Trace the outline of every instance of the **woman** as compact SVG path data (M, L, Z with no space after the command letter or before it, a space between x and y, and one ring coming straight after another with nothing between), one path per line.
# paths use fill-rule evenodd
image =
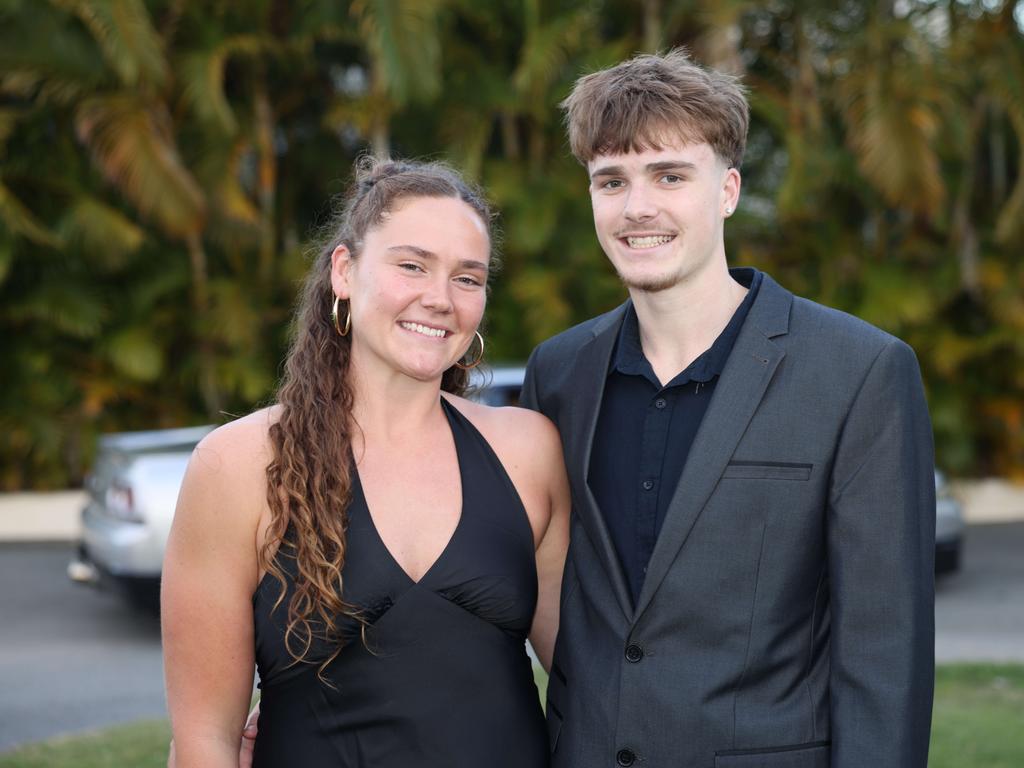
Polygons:
M557 431L543 416L516 408L489 408L458 397L484 348L479 332L492 260L491 214L482 198L451 170L434 164L367 161L361 166L335 239L317 260L307 280L277 404L215 430L196 448L181 490L164 566L163 625L167 690L178 768L235 768L256 664L263 691L254 766L401 768L439 766L532 768L547 765L547 739L524 642L527 635L547 667L557 627L558 596L568 534L568 489Z

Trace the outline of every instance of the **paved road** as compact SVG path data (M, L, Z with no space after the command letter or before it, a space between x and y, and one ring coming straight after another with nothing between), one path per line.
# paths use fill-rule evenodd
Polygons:
M1024 661L1024 522L971 525L967 530L963 563L960 571L948 577L940 578L936 586L936 653L938 661L967 660Z
M77 586L67 580L64 570L72 551L68 544L0 544L0 707L0 753L20 744L69 732L165 715L158 620L130 608L120 597ZM962 572L939 581L937 592L937 653L940 660L965 659L1024 660L1024 522L970 526Z
M0 544L0 679L0 753L17 744L48 738L52 735L140 719L166 716L158 619L133 610L117 595L104 593L70 583L64 572L73 550L69 544Z

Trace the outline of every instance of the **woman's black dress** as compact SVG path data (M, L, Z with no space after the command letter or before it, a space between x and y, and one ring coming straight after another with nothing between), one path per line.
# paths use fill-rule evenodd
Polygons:
M373 523L354 468L344 575L344 598L362 609L369 623L364 644L357 623L347 622L344 648L323 672L331 687L317 678L318 663L294 663L284 644L287 609L297 565L283 545L276 560L288 576L289 595L274 609L281 584L268 573L254 593L256 656L262 694L253 768L544 768L549 763L545 725L525 643L536 603L537 581L532 531L520 498L492 449L463 415L442 399L457 451L463 492L461 517L446 549L418 582L413 582L386 549ZM315 643L313 658L325 659L324 646Z

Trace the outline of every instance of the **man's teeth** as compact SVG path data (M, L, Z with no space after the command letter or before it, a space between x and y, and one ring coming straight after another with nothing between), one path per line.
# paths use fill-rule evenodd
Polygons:
M401 326L407 330L413 331L431 337L444 337L447 333L442 329L435 329L415 323L402 322Z
M674 236L662 235L655 235L657 236L629 237L625 238L631 248L652 248L670 242Z

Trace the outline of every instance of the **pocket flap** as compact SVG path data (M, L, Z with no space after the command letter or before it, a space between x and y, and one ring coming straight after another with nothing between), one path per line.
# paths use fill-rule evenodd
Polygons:
M830 742L825 741L797 745L749 750L733 750L716 752L715 761L715 768L830 768Z
M730 461L722 475L723 479L764 479L795 480L804 481L809 480L814 464L806 463L740 461Z

